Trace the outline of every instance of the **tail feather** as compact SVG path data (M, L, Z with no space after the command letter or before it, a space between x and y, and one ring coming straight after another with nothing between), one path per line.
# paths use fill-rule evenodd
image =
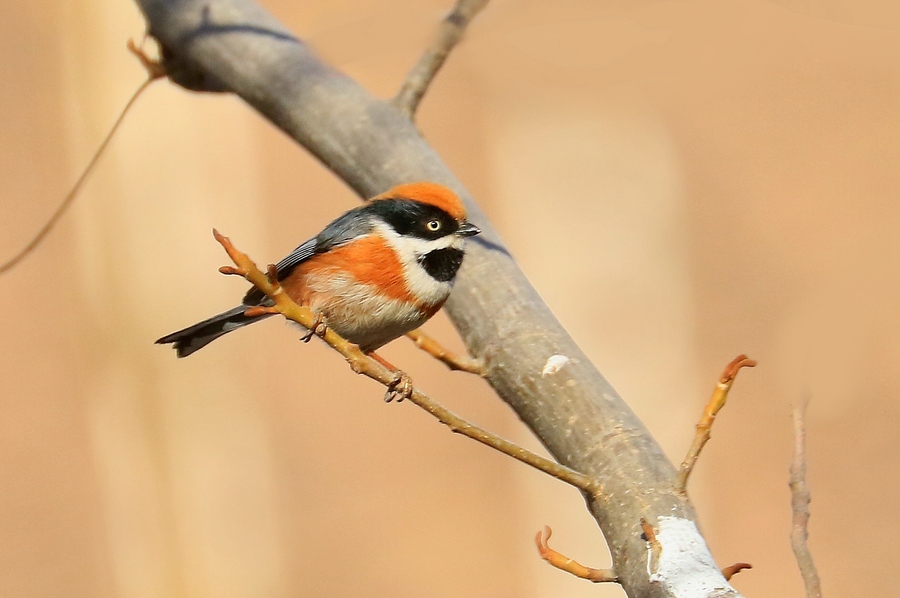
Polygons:
M249 308L245 305L241 305L186 328L163 337L157 340L156 344L173 344L179 358L185 357L205 346L214 340L236 329L268 317L273 314L265 314L251 317L245 316L244 312Z

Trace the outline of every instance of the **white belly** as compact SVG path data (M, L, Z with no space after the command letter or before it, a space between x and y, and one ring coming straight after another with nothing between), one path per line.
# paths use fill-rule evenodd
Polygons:
M374 350L396 338L422 325L431 315L424 309L401 300L386 299L375 294L371 285L361 284L351 277L331 274L325 277L308 276L304 282L308 290L309 307L323 317L325 324L345 339L358 345L365 351ZM449 292L439 299L438 305L442 304Z

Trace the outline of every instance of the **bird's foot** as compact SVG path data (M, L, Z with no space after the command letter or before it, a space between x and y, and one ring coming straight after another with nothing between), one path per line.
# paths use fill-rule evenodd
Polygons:
M387 390L384 397L385 402L390 402L396 399L398 403L411 397L414 389L412 381L409 375L397 369L395 373L395 379L387 386Z
M314 335L323 339L327 331L327 327L321 314L316 314L314 322L307 332L301 339L302 342L308 343Z

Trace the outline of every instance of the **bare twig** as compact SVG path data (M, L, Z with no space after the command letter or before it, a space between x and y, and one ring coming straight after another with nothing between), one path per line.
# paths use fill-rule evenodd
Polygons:
M141 42L140 46L134 43L130 38L126 44L127 49L135 56L147 72L149 80L154 81L168 76L168 70L161 59L153 58L144 51L143 47L149 37L146 33Z
M800 405L795 406L793 412L793 420L795 447L793 459L790 470L790 481L792 514L791 545L803 579L808 598L818 598L822 596L819 577L807 544L808 535L809 507L811 496L806 480L805 435L805 412L809 401L808 397L804 397Z
M226 251L236 267L224 266L219 269L222 274L242 276L266 294L275 304L271 307L249 307L246 315L260 315L264 313L280 313L285 317L316 333L330 346L345 358L354 372L364 375L382 384L390 390L397 384L397 374L379 361L362 352L357 346L343 338L329 328L320 326L321 320L307 307L298 305L284 292L277 280L273 266L269 266L269 274L264 274L247 255L236 249L228 238L213 230L214 236ZM536 454L462 419L417 389L413 389L409 397L410 401L428 412L453 431L478 441L560 480L592 494L598 490L598 484L588 477L561 464Z
M450 369L476 374L483 377L485 373L485 364L483 359L473 358L468 356L458 355L445 349L440 343L417 328L405 335L412 340L416 346L430 355L443 363Z
M736 574L746 569L752 569L752 565L748 563L740 562L724 568L721 571L724 578L728 581Z
M613 569L596 569L584 566L549 547L548 542L552 534L550 526L545 526L543 532L538 532L536 536L536 544L541 557L554 567L595 583L612 582L617 582L618 578Z
M407 76L393 101L394 105L410 119L414 116L420 102L431 82L446 60L450 52L461 39L468 24L486 5L489 0L457 0L454 7L441 23L437 36Z
M696 426L695 436L686 456L681 465L675 483L675 490L684 493L688 478L704 446L710 438L712 425L719 410L725 405L729 391L739 370L743 367L754 367L757 363L742 354L737 357L727 365L705 408L700 421Z
M129 40L127 44L128 49L137 56L148 72L148 78L137 89L130 98L107 134L84 169L62 201L40 231L14 256L0 266L0 275L10 270L29 255L42 242L73 202L83 184L105 150L129 111L136 101L152 82L164 76L164 72L152 69L152 65L158 66L160 64L150 60Z

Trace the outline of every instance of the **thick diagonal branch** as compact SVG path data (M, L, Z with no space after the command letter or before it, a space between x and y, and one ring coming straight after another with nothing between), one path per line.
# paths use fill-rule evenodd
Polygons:
M389 103L377 99L346 76L320 61L309 48L263 9L250 0L137 0L148 20L152 34L185 63L214 77L230 88L315 155L363 197L371 197L397 184L421 180L434 181L454 189L464 200L470 219L484 231L469 247L452 295L445 307L473 358L491 356L485 378L559 462L600 482L603 491L586 497L588 506L606 537L620 583L629 595L653 598L673 595L670 589L649 579L646 566L647 550L641 536L640 517L653 521L666 517L695 521L697 516L687 497L672 491L675 469L635 415L565 331L524 276L473 199L406 116ZM719 571L703 562L701 570L718 598L739 596L721 577ZM541 376L548 359L555 354L569 358L566 366L552 375Z

